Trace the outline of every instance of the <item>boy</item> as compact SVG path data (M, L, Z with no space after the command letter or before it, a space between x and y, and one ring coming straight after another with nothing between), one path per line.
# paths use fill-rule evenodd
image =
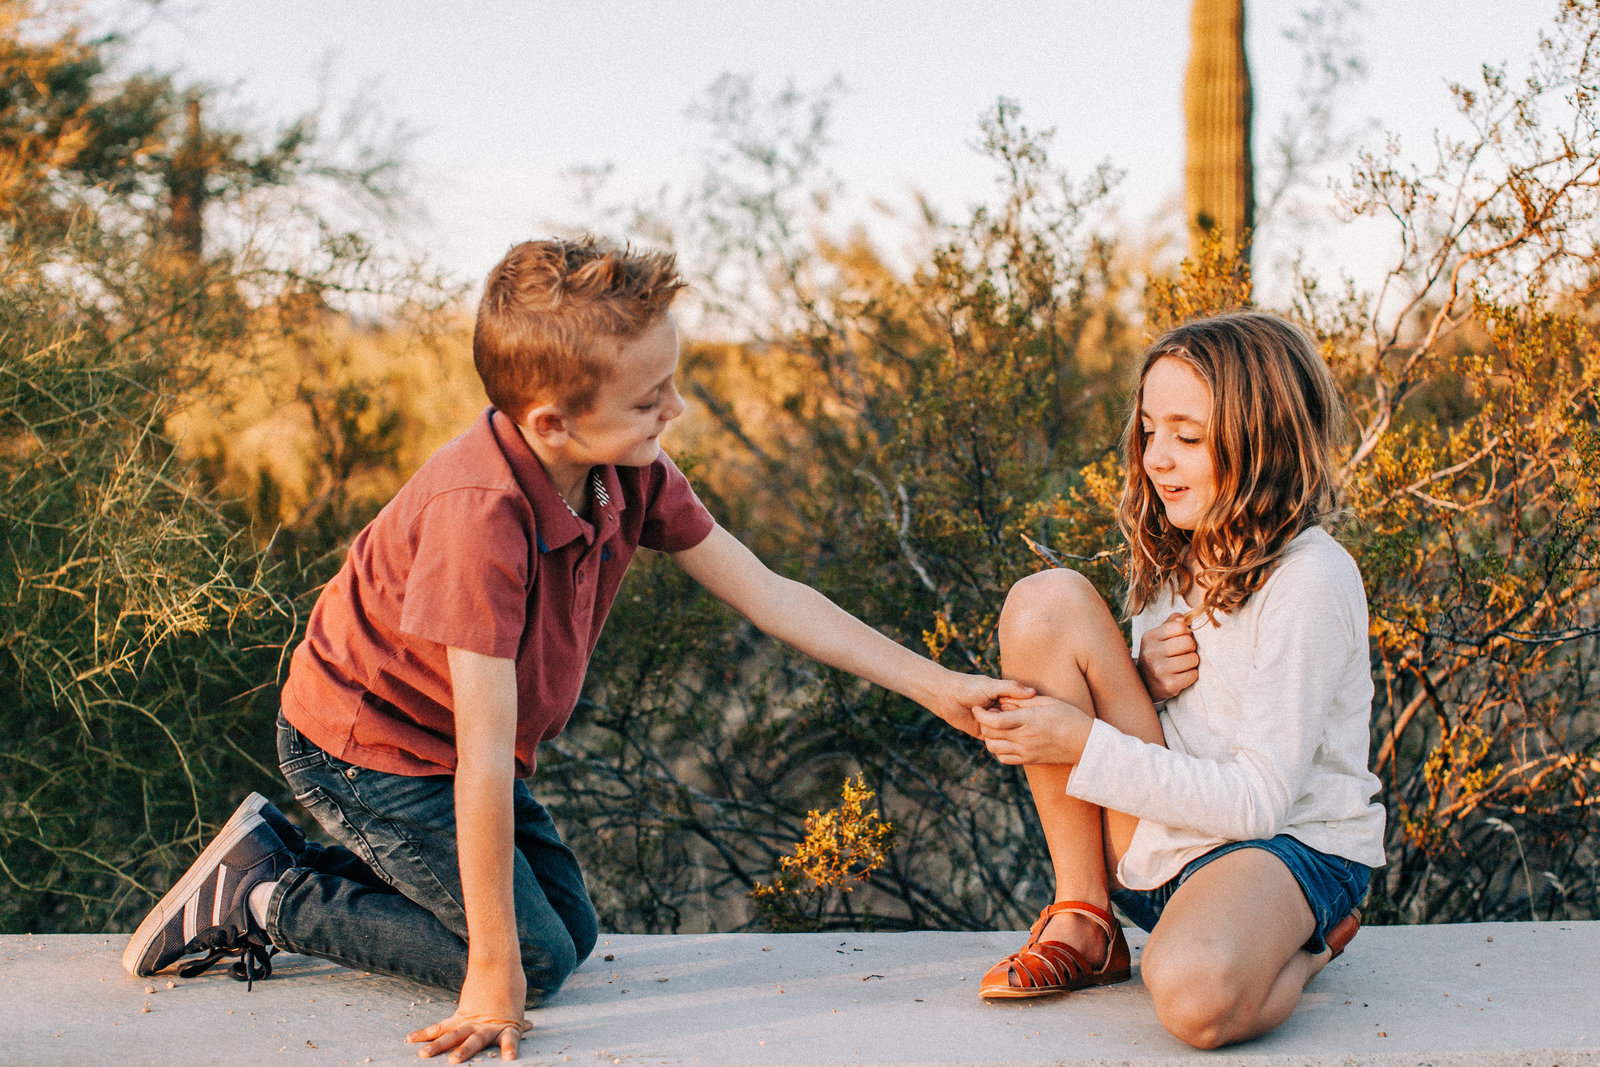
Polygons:
M278 724L281 767L295 794L339 846L312 845L267 801L253 794L134 934L123 959L129 972L146 976L200 950L211 954L183 968L190 975L229 955L236 978L266 977L279 948L460 991L453 1016L408 1036L426 1057L447 1051L457 1063L496 1043L509 1060L529 1026L523 1012L556 990L595 945L598 923L573 856L521 779L533 773L537 743L560 732L575 705L599 630L636 547L660 550L758 627L810 655L914 699L958 728L976 733L971 708L1031 694L1024 686L951 672L881 636L815 591L775 575L715 522L658 444L658 436L686 407L674 385L679 343L669 304L682 285L670 255L619 250L587 240L531 242L514 247L488 277L474 336L474 361L492 404L469 430L430 458L354 542L341 571L322 592L292 660Z

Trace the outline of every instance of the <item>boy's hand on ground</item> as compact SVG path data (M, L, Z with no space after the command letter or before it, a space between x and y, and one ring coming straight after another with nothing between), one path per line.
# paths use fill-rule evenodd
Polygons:
M470 1059L479 1052L497 1043L503 1060L516 1060L520 1037L533 1027L526 1019L488 1018L458 1011L450 1018L410 1034L406 1038L408 1043L428 1042L419 1052L419 1057L428 1058L450 1051L449 1063L458 1064Z
M1035 692L1032 688L1015 682L945 670L943 684L925 704L932 712L952 726L972 736L981 736L978 722L974 717L974 709L995 706L1003 699L1022 700L1032 696Z
M1198 648L1189 623L1184 615L1174 612L1166 620L1143 635L1137 661L1139 673L1153 701L1159 702L1171 699L1197 680L1199 663Z
M975 709L974 714L980 726L980 735L990 752L1002 763L1014 765L1050 764L1074 764L1080 759L1093 722L1092 717L1073 704L1048 696L1036 695L1023 699L1004 699L999 709Z
M520 1038L533 1027L525 1018L522 1006L526 995L526 980L519 965L508 968L502 975L500 968L489 968L496 973L492 977L483 973L483 968L473 968L469 961L468 972L455 1013L449 1019L410 1033L405 1040L410 1043L427 1042L419 1051L419 1056L426 1059L450 1051L449 1062L455 1065L464 1062L483 1050L497 1044L503 1060L516 1059Z

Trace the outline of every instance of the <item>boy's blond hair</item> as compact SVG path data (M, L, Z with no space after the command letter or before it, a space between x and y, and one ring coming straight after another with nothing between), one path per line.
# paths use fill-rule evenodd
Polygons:
M473 343L474 362L491 404L520 423L530 409L542 402L553 402L569 414L582 414L592 406L599 386L611 375L616 347L639 336L665 314L684 281L677 275L674 255L662 252L636 252L587 237L572 242L558 239L524 242L513 247L489 274L477 315Z

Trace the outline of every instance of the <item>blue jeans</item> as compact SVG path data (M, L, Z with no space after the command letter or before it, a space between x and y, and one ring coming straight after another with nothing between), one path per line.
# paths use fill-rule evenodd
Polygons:
M1179 887L1205 865L1231 852L1247 848L1258 848L1269 852L1284 862L1304 893L1315 920L1315 929L1304 947L1314 955L1326 949L1326 934L1366 898L1371 869L1359 863L1320 852L1290 836L1281 834L1272 838L1226 843L1190 861L1173 879L1151 890L1114 889L1110 894L1111 899L1131 921L1147 932L1152 931L1166 905Z
M265 931L279 949L325 958L349 967L403 977L456 994L466 974L467 930L458 865L453 776L410 777L375 771L338 760L305 739L280 713L278 720L279 765L299 801L338 844L331 847L308 843L272 894ZM550 816L520 780L514 783L513 897L529 1008L556 991L593 949L598 935L597 918L573 854L562 842Z

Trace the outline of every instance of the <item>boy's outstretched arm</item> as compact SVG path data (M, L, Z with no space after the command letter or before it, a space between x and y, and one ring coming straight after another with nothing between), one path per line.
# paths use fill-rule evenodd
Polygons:
M976 737L979 730L971 708L991 706L1002 697L1024 699L1034 694L1032 689L1017 683L951 671L883 636L810 587L779 576L718 524L698 546L671 554L674 561L698 582L765 632L820 661L846 671L912 699L957 728Z
M456 716L457 764L455 782L457 844L463 903L469 932L467 970L456 1011L450 1018L408 1035L408 1042L427 1042L419 1053L427 1058L451 1050L449 1062L459 1063L496 1044L505 1060L515 1059L521 1036L532 1026L525 1021L526 982L517 934L512 883L514 748L516 712L516 685L514 660L494 658L452 647L447 652Z

